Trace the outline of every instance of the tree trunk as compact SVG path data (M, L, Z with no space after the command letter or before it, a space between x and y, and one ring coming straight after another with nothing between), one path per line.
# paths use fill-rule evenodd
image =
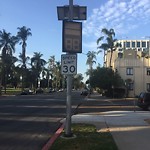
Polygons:
M111 69L112 65L111 64L112 60L113 50L111 50L111 53L109 66Z

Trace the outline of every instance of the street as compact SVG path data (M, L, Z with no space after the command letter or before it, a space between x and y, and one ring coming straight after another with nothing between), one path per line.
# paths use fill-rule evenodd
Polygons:
M60 92L56 92L58 93L51 93L48 95L42 95L16 96L0 97L0 149L3 150L41 150L42 147L58 128L60 125L60 120L64 118L66 115L66 93ZM79 92L76 92L72 93L72 113L74 110L81 101L81 97Z
M60 120L66 117L66 92L57 92L55 93L51 93L47 95L36 95L18 96L14 96L0 97L0 149L5 150L40 150L44 145L60 126ZM91 95L91 97L85 97L81 96L79 91L72 91L72 114L87 113L100 113L105 111L118 110L130 110L132 111L137 110L141 110L134 105L134 100L126 99L121 100L119 99L107 99L98 95Z

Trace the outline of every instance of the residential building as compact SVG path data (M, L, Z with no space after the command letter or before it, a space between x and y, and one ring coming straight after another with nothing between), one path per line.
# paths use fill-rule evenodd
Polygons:
M119 40L116 42L120 42L122 46L117 48L117 50L113 51L112 59L111 63L112 69L116 71L117 70L120 75L125 82L125 86L127 87L128 96L131 97L133 97L137 95L142 91L150 91L150 40ZM108 50L105 56L105 66L108 67L109 67L110 55L112 54Z

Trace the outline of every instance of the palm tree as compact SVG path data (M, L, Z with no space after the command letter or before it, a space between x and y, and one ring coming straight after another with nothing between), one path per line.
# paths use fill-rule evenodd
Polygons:
M11 33L7 33L5 30L1 31L0 32L0 42L1 58L1 62L2 66L1 71L1 79L0 83L4 82L3 83L5 90L5 94L6 92L6 85L8 74L8 70L10 70L11 64L13 63L10 63L14 60L13 55L14 51L15 53L15 45L18 41L18 40L15 36L11 36Z
M100 41L104 40L105 37L106 36L106 43L103 43L97 48L105 50L104 51L104 55L106 50L108 51L109 49L111 54L110 58L109 67L111 67L111 65L113 50L114 52L119 45L120 47L120 44L116 42L117 40L118 39L114 39L115 35L114 29L111 29L109 30L105 28L104 27L101 31L105 36L102 36L101 37L97 39L97 43L98 45Z
M86 64L89 65L89 72L88 70L89 74L89 85L91 85L90 82L91 75L93 70L93 63L96 63L95 59L96 61L96 52L94 51L87 51L89 52L85 55L87 55L87 59Z
M22 88L22 92L24 90L25 84L25 78L27 74L27 70L26 65L30 59L30 57L26 56L25 59L22 53L19 54L19 59L17 60L21 63L17 66L20 67L21 73L20 75L22 76L20 76L21 78L22 87L21 85Z
M51 75L51 79L53 78L54 66L55 66L55 56L53 55L53 56L50 56L50 58L48 60L47 64L48 64L48 68L47 68L47 80L48 80L48 87L49 87L49 79ZM51 81L53 81L51 80Z
M26 62L25 64L26 60L26 49L27 43L26 42L28 37L31 36L32 36L31 29L24 26L23 27L19 28L21 27L16 28L19 30L17 34L18 39L22 42L19 43L22 44L22 54L23 68L26 68Z
M20 31L17 32L17 36L20 42L21 45L22 43L22 54L21 52L20 57L22 61L22 67L21 65L22 71L22 91L24 89L24 85L25 75L26 63L28 58L26 56L26 51L27 43L26 42L28 37L31 36L32 36L31 29L24 26L22 27L20 27L16 28Z
M87 55L87 61L86 62L87 65L89 65L90 69L92 70L93 69L93 63L96 63L96 61L95 61L96 60L96 52L95 51L88 51L88 53L86 55ZM95 60L94 60L95 59Z
M34 54L32 58L31 59L31 65L36 75L36 80L38 84L38 78L40 78L40 73L41 75L42 70L44 70L44 66L46 65L46 61L45 60L41 58L41 57L44 55L39 52L38 54L38 52L34 52Z
M63 87L63 83L65 82L65 78L61 73L61 63L58 61L56 61L54 66L53 73L53 87L59 89Z
M74 75L73 81L74 89L78 89L81 88L82 85L81 85L83 78L82 74L78 74Z

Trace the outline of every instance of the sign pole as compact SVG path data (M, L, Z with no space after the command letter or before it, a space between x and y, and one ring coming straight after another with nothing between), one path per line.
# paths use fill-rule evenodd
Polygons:
M72 136L71 127L71 98L72 84L72 75L67 75L67 94L66 109L66 123L65 134L67 137L71 137ZM69 20L72 21L73 19L73 0L69 0Z
M76 74L77 59L77 55L72 55L74 54L83 52L82 51L82 23L80 22L73 22L73 20L86 20L86 7L84 6L81 7L73 5L73 0L69 0L69 7L68 6L67 4L67 9L66 9L66 6L62 7L57 7L58 19L64 21L63 24L63 52L66 52L66 55L69 55L67 56L62 56L61 70L63 74L67 76L67 91L66 110L66 117L65 134L67 137L71 137L72 136L71 129L71 114L72 116L71 109L71 100L72 86L72 82L73 74ZM64 11L67 10L67 13ZM68 9L68 7L69 8L69 12Z

